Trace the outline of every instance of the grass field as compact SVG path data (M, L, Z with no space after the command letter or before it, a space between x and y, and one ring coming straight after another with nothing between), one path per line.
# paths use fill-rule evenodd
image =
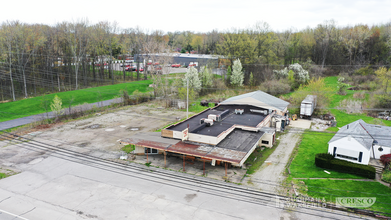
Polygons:
M317 179L305 179L307 180L302 180L305 184L308 191L305 192L307 195L313 198L325 198L326 201L331 202L336 202L336 197L376 197L376 201L375 204L368 208L370 210L391 213L391 189L377 182L372 182L349 180L343 180Z
M336 109L340 104L340 102L346 99L349 100L354 99L353 97L354 93L358 93L363 91L358 91L346 90L346 95L341 95L337 94L338 88L337 89L338 83L338 76L333 76L331 77L327 77L323 80L327 86L333 89L334 94L331 99L330 105L328 106L331 114L335 116L337 123L337 127L331 127L327 130L335 132L339 131L338 127L341 127L345 125L353 122L359 119L361 119L368 123L374 123L375 118L367 116L364 114L349 114L345 111ZM391 121L381 120L387 126L391 126ZM292 93L285 94L283 97L287 98L295 92L290 92ZM365 100L369 100L369 95L366 95ZM294 112L298 112L298 108L291 111Z
M17 101L13 102L3 103L0 104L0 122L42 113L46 112L42 106L43 99L47 99L51 102L56 94L62 99L62 107L68 107L71 100L73 99L72 106L78 105L86 103L92 103L112 99L119 96L121 90L126 89L130 95L133 91L138 90L142 92L150 91L149 84L153 83L150 79L145 81L138 81L113 85L97 87L85 89L63 92L30 98Z
M331 174L327 174L324 169L320 168L315 165L315 155L318 153L327 153L328 147L328 141L335 135L332 133L317 132L309 131L305 131L303 135L301 143L297 153L290 166L291 177L296 178L342 178L357 179L361 179L364 177L357 176L352 174L342 173L337 172L328 170Z
M3 173L0 173L0 179L8 177L7 176L7 175Z
M375 181L357 181L365 178L351 174L341 173L329 170L330 174L325 173L323 169L316 167L314 163L315 158L315 154L327 152L328 145L327 142L332 138L333 134L331 134L320 132L312 132L306 131L303 135L301 143L298 152L290 166L291 173L288 179L293 180L296 185L300 186L301 191L300 192L313 198L325 198L326 201L335 203L335 197L376 197L376 203L368 209L375 211L379 211L391 213L391 210L385 210L391 208L391 189ZM328 178L337 178L343 180L333 180ZM308 179L310 178L325 178L323 179ZM293 179L295 178L309 178L307 179Z
M246 173L248 174L252 174L256 172L262 165L267 158L273 153L276 148L277 145L276 145L271 148L264 147L266 148L262 151L261 152L261 148L257 148L248 158L245 163L246 165L250 165L249 166Z

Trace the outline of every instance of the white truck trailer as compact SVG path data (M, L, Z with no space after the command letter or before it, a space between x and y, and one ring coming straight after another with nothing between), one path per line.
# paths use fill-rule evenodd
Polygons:
M300 117L303 118L311 118L313 112L316 106L316 100L317 96L315 95L307 95L307 97L301 102L300 111Z

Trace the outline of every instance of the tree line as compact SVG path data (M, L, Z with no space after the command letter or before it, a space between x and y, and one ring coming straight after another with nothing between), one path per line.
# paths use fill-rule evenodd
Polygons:
M206 33L197 33L189 31L175 32L165 32L158 30L149 31L139 27L133 28L122 28L115 22L101 22L94 24L85 19L72 22L61 22L51 26L43 24L28 24L17 21L7 21L2 23L0 27L0 83L2 100L14 100L18 98L50 92L68 90L135 80L146 79L149 73L147 69L142 76L138 71L136 76L127 74L124 69L120 70L114 70L111 64L117 60L138 54L171 53L177 52L182 53L216 54L222 56L220 67L228 69L236 59L240 59L244 69L244 83L259 84L274 78L273 70L281 70L294 63L299 63L306 69L310 71L310 75L338 73L343 70L352 71L368 66L372 68L389 65L391 60L391 23L370 26L362 24L351 26L338 27L333 20L323 22L315 27L301 30L291 29L279 32L274 31L266 22L257 22L251 27L244 29L233 29L225 31L214 30ZM106 69L104 63L109 63Z

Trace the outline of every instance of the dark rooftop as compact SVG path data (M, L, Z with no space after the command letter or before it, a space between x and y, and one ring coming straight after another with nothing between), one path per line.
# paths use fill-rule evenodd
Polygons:
M209 113L210 114L214 114L217 115L223 112L214 109L210 109L206 111L205 111L200 114L194 116L176 125L171 126L165 129L177 131L182 131L187 128L188 123L189 125L189 130L191 130L199 125L200 125L200 120L203 118L208 118Z
M225 139L215 146L198 143L164 138L160 138L153 134L149 133L141 133L125 139L120 140L122 144L134 144L141 147L147 147L170 152L194 156L202 158L221 160L233 163L240 163L246 155L259 140L265 132L258 132L244 131L240 129L234 129Z
M168 130L181 131L188 127L187 126L189 123L189 129L190 133L196 133L204 135L213 136L217 136L234 125L234 124L252 127L256 127L260 122L262 122L267 115L256 113L250 111L251 109L256 110L266 110L261 108L253 106L229 105L219 106L213 109L205 111L198 115L192 117L187 120L175 125L165 128ZM224 110L229 110L229 114L220 121L215 121L211 127L205 127L194 132L191 131L200 125L200 120L203 118L207 118L209 114L213 114L217 115L221 114ZM244 109L244 113L242 115L234 113L236 109Z
M247 152L257 143L264 133L265 132L253 132L245 131L238 129L233 130L228 136L217 145L217 147L227 149L244 152Z

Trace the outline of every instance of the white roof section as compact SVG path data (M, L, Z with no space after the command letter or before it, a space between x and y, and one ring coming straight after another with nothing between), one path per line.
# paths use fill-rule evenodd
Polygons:
M386 126L374 125L365 123L362 119L356 121L342 127L334 136L328 143L331 143L345 137L349 135L369 150L370 150L374 143L378 145L387 147L391 147L391 127Z
M202 54L193 54L175 53L153 53L149 54L140 54L140 56L168 56L184 58L189 58L198 59L196 58L203 59L215 59L222 58L224 57L220 55Z
M220 103L222 105L251 105L266 109L268 109L284 111L290 103L271 95L260 90L248 93L230 98Z

